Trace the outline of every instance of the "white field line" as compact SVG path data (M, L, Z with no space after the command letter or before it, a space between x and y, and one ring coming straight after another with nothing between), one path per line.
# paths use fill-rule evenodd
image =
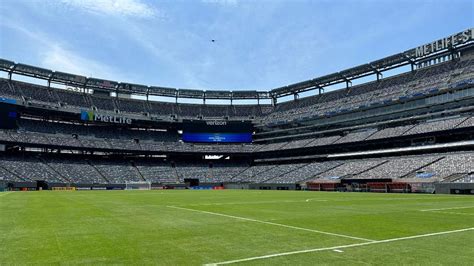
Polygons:
M466 206L462 207L455 207L443 208L433 209L429 209L419 210L423 212L432 211L439 211L446 210L461 209L474 208L474 206Z
M447 200L460 199L464 199L467 197L449 197L441 198L429 197L432 195L427 195L426 197L402 198L380 198L360 199L350 199L340 200L341 199L333 200L331 201L394 201L413 200Z
M8 192L0 193L0 197L3 196L5 196L9 194L13 193L13 191Z
M300 203L312 201L315 202L326 202L329 200L323 199L307 199L305 200L292 200L272 201L264 201L244 202L232 202L220 203L216 203L186 204L182 205L185 206L211 206L230 205L245 205L262 204L266 204L287 203Z
M465 213L455 212L439 211L433 211L434 213L445 214L463 215L474 216L474 213Z
M295 251L266 255L262 256L252 257L234 260L205 264L207 266L230 264L235 263L266 259L271 258L290 255L306 253L322 251L333 250L339 250L347 248L356 247L386 243L398 241L414 239L442 235L456 233L474 230L474 227L468 228L441 232L431 233L419 235L397 238L361 243L345 245L322 248L309 249L296 251Z
M376 240L374 240L363 238L340 234L323 231L306 228L276 223L248 218L230 215L212 212L199 210L180 207L174 206L168 206L166 207L171 208L189 211L201 213L218 216L253 222L271 225L298 230L306 231L316 233L346 238L357 240L367 241L372 242Z
M237 202L215 203L207 203L185 204L179 204L182 206L209 206L232 205L243 205L262 204L285 203L293 203L316 202L338 202L361 201L389 201L412 200L439 200L436 198L426 198L418 197L416 198L391 198L357 199L348 199L344 200L336 199L329 199L309 198L302 200L293 200L271 201L266 201L244 202ZM443 199L455 199L455 196L450 198L440 198ZM466 197L458 197L463 199Z

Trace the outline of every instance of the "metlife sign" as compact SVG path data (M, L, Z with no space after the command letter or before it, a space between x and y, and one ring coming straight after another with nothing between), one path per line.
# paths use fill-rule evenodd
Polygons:
M127 117L114 115L102 114L96 113L93 111L81 111L81 120L86 121L102 122L106 123L121 124L132 124L132 119Z
M452 47L458 45L466 43L470 41L474 40L474 29L472 28L462 32L437 40L431 43L426 44L415 48L415 57L421 57Z

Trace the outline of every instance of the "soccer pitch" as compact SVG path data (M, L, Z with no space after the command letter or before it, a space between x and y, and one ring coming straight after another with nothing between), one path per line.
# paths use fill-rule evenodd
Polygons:
M474 196L404 194L344 193L293 191L263 191L241 190L206 191L164 191L76 191L8 192L0 193L0 264L24 264L28 263L49 264L132 264L193 265L212 264L289 265L339 264L343 265L376 264L471 265L474 254Z

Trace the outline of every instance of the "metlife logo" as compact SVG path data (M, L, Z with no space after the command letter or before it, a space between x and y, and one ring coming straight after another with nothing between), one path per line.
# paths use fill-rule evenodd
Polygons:
M132 119L126 117L113 115L101 114L96 113L92 111L83 111L85 110L81 111L81 120L86 121L102 122L106 123L121 124L132 124Z

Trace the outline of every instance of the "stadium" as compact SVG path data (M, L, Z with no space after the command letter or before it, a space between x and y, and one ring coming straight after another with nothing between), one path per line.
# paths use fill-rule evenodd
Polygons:
M32 66L1 59L1 70L8 73L8 79L1 79L1 100L2 128L0 138L3 153L0 168L3 179L3 189L16 190L65 189L95 190L100 189L159 189L168 188L215 189L220 188L392 192L412 192L462 194L474 194L473 131L474 60L473 29L469 29L429 44L335 73L268 91L207 91L139 85L86 77ZM383 79L384 71L410 64L411 71ZM47 81L47 87L14 80L19 74ZM231 100L231 105L206 105L208 99ZM178 98L201 99L203 104L178 104ZM352 86L352 80L371 75L374 81ZM176 103L147 100L153 96L176 98ZM325 86L342 85L341 89L324 93ZM255 100L253 105L238 105L239 100ZM313 91L314 96L299 98L299 93ZM278 99L289 95L295 99L280 103ZM263 99L270 99L272 104L259 104ZM67 89L56 88L57 83Z
M166 87L159 84L136 84L68 73L61 69L49 69L5 58L0 58L0 123L0 264L160 264L164 265L283 264L448 264L469 265L474 252L474 27L437 40L371 62L285 86L266 90L205 90ZM183 98L202 103L182 103Z

